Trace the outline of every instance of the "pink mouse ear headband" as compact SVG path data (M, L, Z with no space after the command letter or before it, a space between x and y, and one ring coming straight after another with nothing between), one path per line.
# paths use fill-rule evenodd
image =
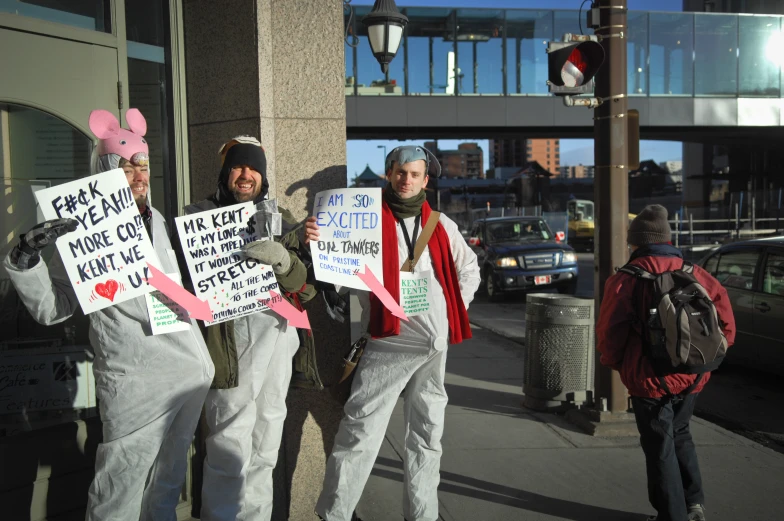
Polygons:
M129 129L121 128L117 119L111 112L104 110L95 110L90 113L89 120L89 126L91 130L99 140L98 149L98 155L115 154L135 164L147 164L149 155L148 144L143 137L147 130L146 120L138 109L131 108L126 111L126 119Z

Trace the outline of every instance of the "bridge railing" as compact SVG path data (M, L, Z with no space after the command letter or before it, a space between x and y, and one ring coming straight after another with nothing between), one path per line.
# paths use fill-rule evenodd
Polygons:
M368 44L366 28L357 21L370 11L370 6L357 6L348 31L359 38L357 47L345 46L346 95L375 96L548 96L546 42L561 40L564 33L591 32L585 26L585 13L576 10L401 8L409 19L398 54L386 75L382 74ZM628 15L627 83L629 96L657 96L784 97L782 71L784 16L768 15L630 11Z

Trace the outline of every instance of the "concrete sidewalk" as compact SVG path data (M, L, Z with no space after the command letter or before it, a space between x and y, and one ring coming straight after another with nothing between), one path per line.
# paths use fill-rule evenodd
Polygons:
M603 439L584 435L558 415L539 413L521 407L522 372L521 345L474 325L474 339L450 348L447 366L447 389L449 394L439 492L441 518L447 521L553 520L593 521L642 519L653 512L647 500L644 460L637 438ZM781 519L784 508L784 456L696 417L692 423L702 470L707 500L707 514L709 521L763 520ZM385 440L356 512L363 521L402 521L402 486L403 422L402 399L390 421Z

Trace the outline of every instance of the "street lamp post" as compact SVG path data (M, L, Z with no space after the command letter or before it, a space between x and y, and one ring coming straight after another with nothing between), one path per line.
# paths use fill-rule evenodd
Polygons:
M370 13L363 18L362 23L368 28L368 38L373 54L379 63L382 71L386 76L389 64L397 53L402 37L403 30L408 22L407 17L398 11L394 0L376 0Z
M378 145L377 148L382 148L383 150L383 159L382 166L384 175L386 175L386 167L387 147L384 145Z

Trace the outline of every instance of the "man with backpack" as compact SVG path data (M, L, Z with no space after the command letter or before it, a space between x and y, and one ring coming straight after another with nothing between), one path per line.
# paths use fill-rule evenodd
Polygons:
M606 281L596 333L602 364L618 371L629 392L646 460L649 500L658 513L648 521L705 521L704 498L698 461L689 426L697 397L735 339L735 322L726 290L706 271L683 260L681 251L672 246L667 211L662 205L648 205L630 224L627 241L632 253L628 264Z

